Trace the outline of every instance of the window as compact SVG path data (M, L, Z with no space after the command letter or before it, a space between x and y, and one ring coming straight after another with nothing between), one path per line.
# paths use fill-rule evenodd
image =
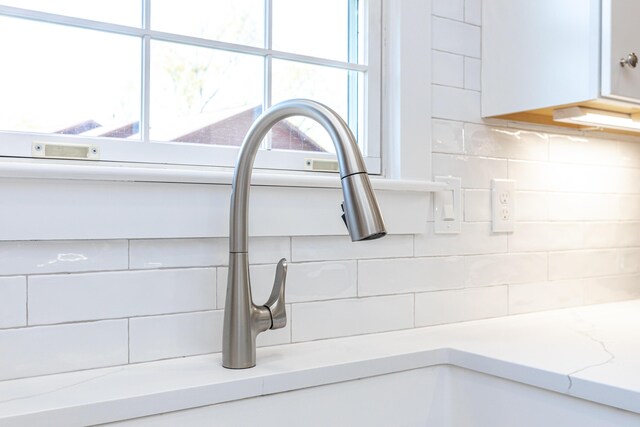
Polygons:
M86 144L98 147L100 160L223 166L233 166L240 143L251 123L264 109L282 100L297 97L311 98L327 104L345 118L358 140L371 173L380 172L381 0L180 0L118 0L88 2L80 0L0 0L0 38L15 42L0 45L4 64L0 72L0 156L30 157L37 143ZM264 142L256 166L279 169L304 169L304 158L333 158L334 146L320 125L302 117L281 122Z

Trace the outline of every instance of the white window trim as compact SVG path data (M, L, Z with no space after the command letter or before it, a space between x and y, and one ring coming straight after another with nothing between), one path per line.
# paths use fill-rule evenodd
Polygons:
M431 83L430 51L431 41L430 26L431 0L377 0L382 2L383 23L382 28L382 77L368 83L381 88L382 117L375 127L381 128L383 157L381 177L385 179L426 182L425 188L439 188L431 185ZM169 154L173 159L172 163L187 164L193 153L184 154L174 149L187 146L195 151L196 157L206 156L210 147L199 144L181 144L178 148L174 144L157 142L152 144L138 144L140 150L130 153L132 168L127 172L127 166L117 165L124 175L135 176L136 163L157 164L160 169L177 178L182 169L186 175L191 174L186 167L173 166L173 171L164 165ZM0 144L8 157L25 157L25 151L31 152L34 135L18 133L4 132L0 134ZM260 151L256 159L255 169L267 168L279 156L334 158L335 156L324 153ZM101 138L102 159L114 161L122 157L124 147L119 139ZM221 147L221 166L234 167L239 147ZM54 142L69 142L68 138L60 135L43 135L44 140ZM38 159L27 159L35 165L47 166L55 163ZM95 165L95 162L74 161L71 165ZM367 166L371 169L376 169L370 160ZM8 141L20 143L9 145Z
M384 160L383 160L384 176L390 179L431 181L431 0L383 0L383 83L382 87L383 99L382 119Z
M0 178L13 179L42 179L65 180L139 182L154 183L186 183L232 185L232 174L224 168L189 166L176 167L172 165L148 165L144 164L132 165L128 163L99 163L81 164L75 161L49 160L38 163L25 159L0 159ZM303 174L295 172L255 170L252 175L252 186L300 187L313 188L341 188L341 183L336 173L311 172ZM443 183L420 180L403 179L397 180L373 176L371 180L374 190L384 190L418 192L430 192L443 190L447 186Z
M75 27L137 37L143 42L142 110L140 117L140 130L143 143L114 138L101 138L20 132L0 132L0 156L29 158L32 154L32 144L39 142L97 145L100 149L99 161L162 164L213 166L233 168L240 147L213 146L197 144L154 141L149 138L149 97L150 67L148 54L151 39L259 56L265 59L264 109L271 105L271 59L279 59L336 68L347 71L365 71L364 91L367 95L364 104L366 120L360 138L366 166L371 174L381 174L381 124L379 119L381 90L368 90L381 87L381 39L380 28L382 0L370 0L369 6L365 8L364 20L367 31L374 31L362 47L366 65L273 50L270 37L271 15L265 16L265 47L255 47L151 30L149 13L143 13L144 23L142 28L107 23L0 5L0 10L4 15L43 22L55 22ZM326 160L334 159L335 155L330 153L283 150L260 150L255 163L257 169L303 170L306 158ZM145 10L149 10L150 0L143 0ZM215 158L215 166L205 159ZM270 6L272 0L265 0L265 6Z
M59 161L5 158L0 161L0 198L10 203L0 213L0 222L10 225L0 236L0 240L145 238L180 238L225 236L228 230L228 201L232 171L227 168L193 167L169 165L119 164L106 162ZM384 22L383 78L382 91L384 108L382 122L384 175L373 179L391 234L416 234L424 232L427 224L429 192L443 190L443 184L431 182L431 137L430 42L431 0L383 0ZM251 183L257 187L253 193L251 211L259 217L250 218L252 236L299 236L347 234L336 213L341 199L340 182L337 174L255 170ZM101 206L112 210L102 213ZM282 218L297 218L293 222ZM305 203L295 202L304 197Z

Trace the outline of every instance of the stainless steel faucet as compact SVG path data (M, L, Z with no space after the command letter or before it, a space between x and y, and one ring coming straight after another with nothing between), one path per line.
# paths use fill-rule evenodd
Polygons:
M295 99L282 102L265 111L252 125L243 141L233 176L230 211L230 233L229 268L224 319L222 365L227 368L249 368L256 365L256 336L268 329L278 329L286 326L285 295L285 284L287 268L286 259L280 260L276 269L275 282L270 296L264 306L258 306L253 303L250 284L248 250L248 202L251 176L254 160L261 141L276 123L291 116L304 116L315 120L325 128L335 145L344 199L342 217L353 241L377 239L386 235L383 219L370 183L364 163L354 137L347 125L333 110L317 102L303 99Z

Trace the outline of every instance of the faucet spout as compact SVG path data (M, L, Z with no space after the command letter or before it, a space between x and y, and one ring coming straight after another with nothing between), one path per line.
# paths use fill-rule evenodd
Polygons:
M386 236L385 225L361 155L354 137L344 120L331 109L315 101L300 99L295 99L282 102L272 107L261 115L250 128L242 144L233 177L230 210L230 256L223 333L223 366L227 368L247 368L255 366L256 345L255 340L258 334L268 329L276 329L286 326L286 318L284 298L284 285L286 274L286 260L282 259L278 266L274 288L268 302L263 306L254 305L251 294L248 253L248 201L253 164L261 141L275 124L291 116L304 116L319 122L329 134L336 148L344 199L344 219L352 241L369 240Z

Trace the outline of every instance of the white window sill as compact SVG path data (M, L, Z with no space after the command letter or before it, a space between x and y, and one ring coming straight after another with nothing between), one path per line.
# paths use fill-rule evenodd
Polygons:
M5 201L0 212L0 223L8 225L0 232L0 240L137 239L227 237L229 230L229 206L232 170L197 167L140 165L67 161L40 161L0 158L0 199ZM250 236L313 236L346 235L346 230L340 218L342 195L339 176L334 173L292 173L257 171L253 174L249 218ZM422 234L426 229L430 193L444 188L442 183L387 179L371 177L389 234Z
M0 178L58 179L71 180L140 182L187 183L231 185L233 170L226 168L168 165L155 165L120 163L111 162L107 163L21 159L6 159L0 159ZM340 180L337 173L269 171L255 169L252 176L252 186L261 186L321 188L341 188ZM426 192L439 191L445 189L445 184L440 182L389 179L372 175L371 180L375 190Z

